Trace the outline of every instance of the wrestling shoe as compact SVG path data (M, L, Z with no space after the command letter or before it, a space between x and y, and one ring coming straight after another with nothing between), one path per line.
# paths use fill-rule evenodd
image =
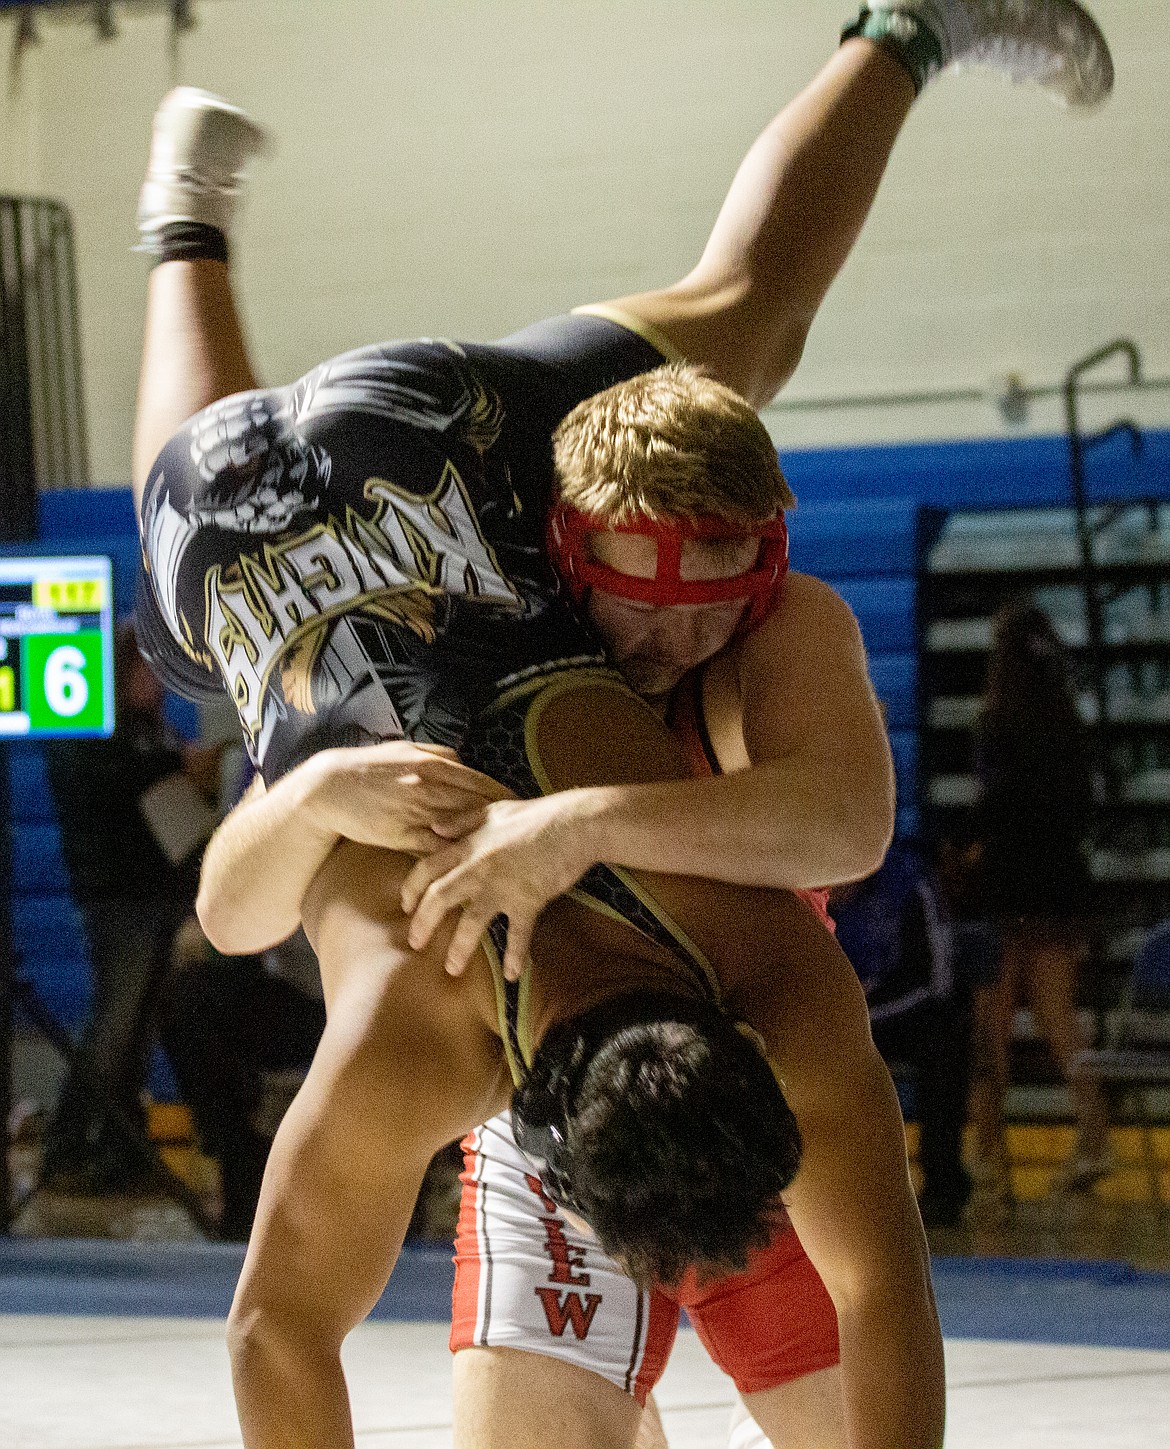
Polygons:
M140 195L137 218L142 251L158 251L161 229L179 222L213 227L226 237L229 233L247 162L268 149L268 135L239 108L207 91L181 85L167 94L156 112L146 175Z
M900 20L909 31L916 23L926 28L940 50L923 79L935 70L986 67L1016 84L1036 84L1058 103L1070 107L1091 107L1107 99L1113 85L1113 65L1107 41L1094 19L1076 0L866 0L869 18L888 25L890 39L914 47L916 36L897 34Z

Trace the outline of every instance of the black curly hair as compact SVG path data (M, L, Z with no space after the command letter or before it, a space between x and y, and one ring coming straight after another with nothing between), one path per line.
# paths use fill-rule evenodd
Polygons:
M640 1284L675 1285L691 1267L705 1280L745 1268L749 1252L767 1244L783 1214L781 1194L798 1170L801 1148L799 1127L760 1048L714 1002L661 993L632 993L619 996L551 1028L541 1042L528 1075L513 1097L513 1122L520 1146L543 1163L543 1179L553 1198L588 1221L603 1248Z

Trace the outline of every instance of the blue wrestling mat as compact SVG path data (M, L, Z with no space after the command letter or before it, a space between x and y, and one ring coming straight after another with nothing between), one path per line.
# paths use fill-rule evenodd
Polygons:
M1170 1274L1141 1271L1119 1263L946 1257L933 1260L933 1277L945 1337L1170 1350ZM213 1244L143 1244L100 1240L0 1239L0 1314L225 1318L243 1259L242 1246ZM399 1321L445 1321L449 1318L453 1269L449 1247L430 1245L405 1248L390 1284L371 1317Z
M0 1313L47 1315L224 1318L228 1312L245 1253L242 1245L207 1243L139 1243L122 1241L0 1238ZM454 1271L450 1247L429 1245L404 1248L390 1284L370 1317L402 1321L449 1321Z
M932 1275L945 1338L971 1338L1110 1347L1170 1349L1170 1274L1138 1270L1121 1263L1018 1259L940 1257L932 1261Z

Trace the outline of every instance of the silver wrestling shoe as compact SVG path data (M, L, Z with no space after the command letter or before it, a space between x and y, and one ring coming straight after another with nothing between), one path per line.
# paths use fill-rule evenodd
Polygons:
M139 250L156 251L161 228L175 222L192 222L210 225L228 236L248 161L269 149L268 135L239 108L207 91L181 85L167 94L156 112L146 175L140 195L137 221L142 241Z
M942 68L987 67L1016 84L1035 84L1061 105L1082 108L1100 104L1112 91L1114 72L1108 44L1094 18L1075 0L866 0L870 13L907 14L917 17L936 37L943 50Z

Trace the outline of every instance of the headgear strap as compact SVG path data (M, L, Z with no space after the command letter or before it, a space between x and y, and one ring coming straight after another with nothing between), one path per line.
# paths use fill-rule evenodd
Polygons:
M711 514L659 523L644 518L614 526L564 503L559 503L550 512L547 540L550 557L578 603L589 588L656 606L717 603L743 599L749 604L740 627L741 632L758 626L779 604L788 568L788 531L782 514L752 529ZM682 580L680 571L682 544L691 539L741 538L756 535L760 540L759 554L749 570L729 577L703 580ZM656 573L651 578L629 575L589 557L587 547L588 534L607 531L649 537L657 542Z

